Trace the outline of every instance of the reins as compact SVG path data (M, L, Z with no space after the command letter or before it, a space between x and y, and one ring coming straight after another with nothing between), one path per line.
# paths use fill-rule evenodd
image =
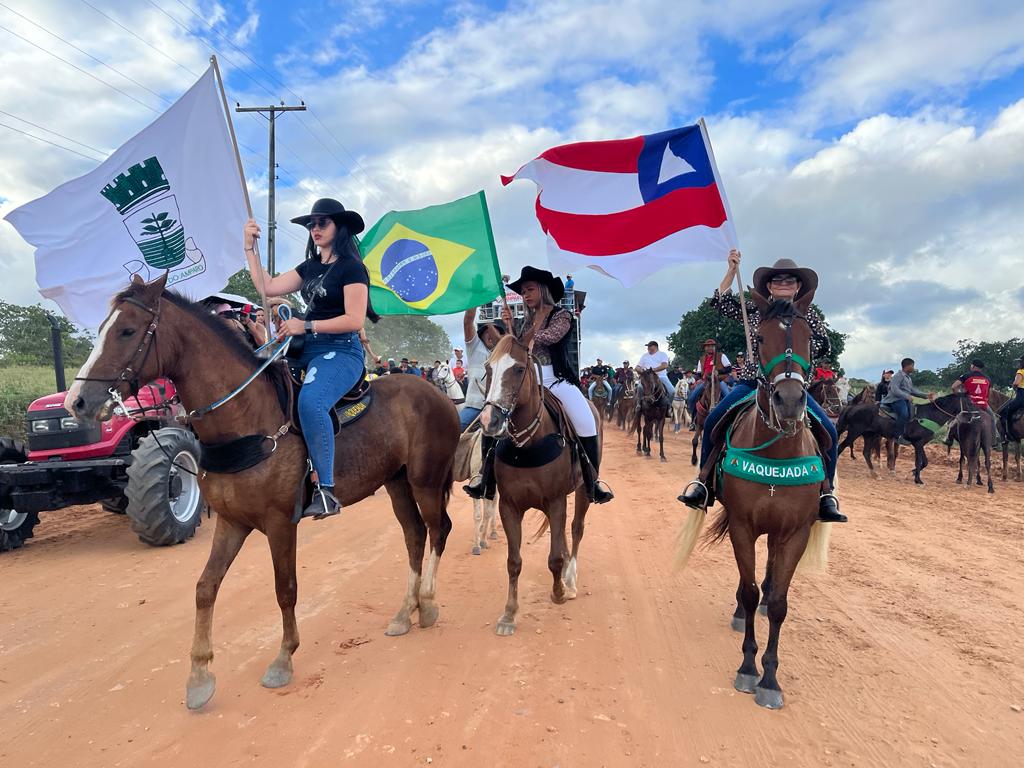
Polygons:
M808 385L807 378L811 368L810 361L793 351L793 320L801 320L807 324L807 318L798 312L793 311L779 318L786 332L786 350L765 363L759 360L760 374L757 379L758 395L755 399L755 406L760 417L767 427L778 434L777 439L783 435L793 437L798 430L799 424L795 421L788 428L778 416L773 405L773 394L778 383L793 380L799 381L807 397ZM760 399L762 389L767 393L768 414L762 409ZM785 369L769 380L772 370L781 363L785 363ZM799 366L799 370L795 369L794 365Z
M512 337L511 343L515 344L527 351L527 363L532 369L537 379L539 400L536 414L529 424L521 430L516 430L512 416L527 380L529 373L524 373L515 395L507 409L491 400L485 400L484 409L489 405L499 411L507 421L509 426L509 437L517 448L523 448L534 436L541 423L544 410L543 385L542 377L538 371L538 365L534 357L527 347L517 338Z

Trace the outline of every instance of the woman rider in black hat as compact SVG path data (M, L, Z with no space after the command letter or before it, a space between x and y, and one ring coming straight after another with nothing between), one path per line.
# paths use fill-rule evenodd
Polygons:
M559 399L578 436L592 468L592 477L589 469L585 468L586 491L595 503L606 503L614 496L604 483L598 480L599 461L598 426L590 405L581 391L578 375L569 365L566 345L574 317L558 304L565 292L562 281L550 272L528 266L523 268L520 278L508 284L509 288L523 296L526 312L524 323L517 334L523 342L531 345L533 358L541 364L543 385ZM463 488L473 498L482 498L492 473L493 451L487 454L482 474L475 477ZM513 328L512 318L507 309L502 312L506 327Z
M705 421L701 444L701 470L705 467L713 446L711 436L716 424L731 406L756 389L759 372L759 335L760 314L753 302L746 302L750 329L750 342L753 353L742 369L736 371L737 385L708 415ZM790 259L781 259L771 267L762 267L755 271L753 278L754 289L763 296L794 301L801 296L815 291L818 283L817 274L811 269L799 267ZM742 317L739 299L731 294L731 287L735 280L741 256L738 251L734 250L729 254L727 273L710 300L722 315L739 321ZM824 409L808 394L807 405L831 436L832 444L824 458L830 489L834 487L838 440L836 430ZM814 309L809 309L806 318L812 332L811 347L812 358L820 355L828 349L828 340L824 321ZM679 500L691 507L705 509L709 501L709 493L705 484L698 479L689 484ZM839 512L838 501L830 490L822 494L819 507L819 519L825 522L846 522L847 518Z
M379 319L369 302L369 276L362 262L355 235L363 230L364 224L360 214L345 209L337 200L326 198L315 201L310 214L290 219L310 231L304 261L296 268L273 277L262 267L255 253L254 244L261 231L255 220L250 219L244 227L245 252L251 274L261 276L267 297L279 296L299 290L308 307L305 320L292 317L280 326L280 337L307 335L300 360L305 376L298 402L299 418L312 467L315 486L312 502L302 513L302 517L321 518L339 513L342 506L334 495L334 435L329 413L334 404L356 384L364 372L364 357L359 335L368 316L374 323Z

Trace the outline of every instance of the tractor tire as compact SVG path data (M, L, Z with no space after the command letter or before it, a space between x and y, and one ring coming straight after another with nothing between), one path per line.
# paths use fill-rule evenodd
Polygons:
M165 546L181 543L192 537L201 521L201 514L204 507L198 483L199 443L191 432L174 427L161 429L144 438L133 452L131 465L127 469L128 483L125 493L128 501L127 512L132 528L142 542L154 546Z
M122 515L126 514L127 510L128 501L126 496L123 495L100 502L101 506L104 510L114 514L118 514Z
M34 528L39 522L38 512L20 513L14 510L0 509L0 553L20 548L24 545L25 541L34 535ZM0 438L0 463L20 463L27 460L27 456L23 442L7 438Z

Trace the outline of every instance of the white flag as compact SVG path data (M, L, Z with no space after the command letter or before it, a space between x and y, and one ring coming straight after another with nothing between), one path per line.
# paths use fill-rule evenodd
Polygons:
M42 296L55 300L70 320L95 329L109 313L109 300L136 274L149 281L168 271L167 286L195 300L221 290L230 276L243 267L242 230L248 215L242 184L212 65L196 84L156 120L121 147L92 172L64 184L43 197L19 207L5 216L27 242L35 246L36 279Z

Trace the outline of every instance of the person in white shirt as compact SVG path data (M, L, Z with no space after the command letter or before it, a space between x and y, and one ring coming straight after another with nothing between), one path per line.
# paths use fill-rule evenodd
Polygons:
M668 355L664 352L659 350L659 346L657 342L652 340L647 343L647 352L642 355L636 367L637 371L649 369L655 371L661 380L665 390L665 394L671 397L674 389L673 385L668 377L667 372L670 362Z
M504 322L500 319L476 325L477 308L466 310L464 317L464 340L466 344L466 374L468 381L464 406L460 413L460 425L463 432L479 414L484 406L486 395L486 374L485 365L491 350L506 331Z

